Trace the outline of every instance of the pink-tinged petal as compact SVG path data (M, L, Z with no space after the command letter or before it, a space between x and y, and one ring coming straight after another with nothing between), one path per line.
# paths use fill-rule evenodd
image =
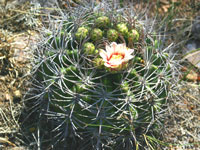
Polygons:
M112 48L113 47L115 46L115 47L119 45L120 44L115 43L117 42L113 42L110 44Z
M104 65L109 68L116 68L120 65L113 65L106 63Z
M135 56L130 55L128 56L127 56L123 59L125 62L128 61L134 57Z
M109 59L111 55L114 51L112 47L111 47L106 44L106 50L108 59Z
M115 53L121 54L124 55L125 53L124 44L118 44L116 48Z
M107 43L106 45L106 52L109 53L107 52L112 52L112 50L113 52L112 47L110 47Z
M100 53L100 56L104 59L102 60L107 61L107 54L104 50L100 50L99 55Z
M134 51L134 49L127 49L126 53L130 54L129 55L133 53Z
M110 64L106 63L104 63L105 66L110 68L112 66Z
M113 51L111 52L115 53L116 51L116 49L118 45L116 42L112 42L111 45L111 47Z

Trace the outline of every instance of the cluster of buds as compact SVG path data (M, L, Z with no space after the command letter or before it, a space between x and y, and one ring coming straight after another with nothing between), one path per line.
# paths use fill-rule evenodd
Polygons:
M135 29L130 29L128 28L126 23L119 23L115 25L111 23L110 19L106 16L99 16L94 22L94 28L92 29L88 27L84 27L84 26L78 28L77 32L75 34L76 39L79 41L84 38L88 37L89 41L84 44L83 45L83 49L86 54L95 56L94 65L98 68L103 68L103 65L106 70L115 71L119 71L124 69L127 68L129 60L133 58L133 55L130 55L133 53L133 49L126 47L126 43L133 42L131 43L136 42L138 41L140 36L137 30ZM105 48L101 47L103 50L98 51L97 49L96 51L94 44L99 43L98 41L104 40L104 36L111 43L110 45L106 44ZM124 38L126 42L121 43L119 37L123 37ZM96 55L99 54L99 56Z

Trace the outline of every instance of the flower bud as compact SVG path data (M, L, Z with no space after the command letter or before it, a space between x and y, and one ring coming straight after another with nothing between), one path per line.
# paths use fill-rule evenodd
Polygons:
M156 73L156 70L157 72L159 68L155 65L152 64L149 69L149 71L152 75L152 73Z
M92 30L91 34L91 38L94 42L95 41L102 39L103 35L103 34L102 30L101 30L97 28L96 28Z
M78 72L77 68L75 66L71 65L70 66L66 68L66 73L71 75L71 73L72 75L74 71L75 73Z
M78 56L78 50L76 49L72 50L67 50L66 53L70 58L76 57L75 58Z
M129 86L128 82L123 82L120 87L121 87L124 92L128 92L129 90Z
M80 41L80 40L85 39L88 35L88 31L89 33L88 28L84 27L79 27L76 33L75 34L76 39Z
M82 98L83 101L87 102L91 102L92 100L91 96L87 95L84 95Z
M128 77L131 78L135 78L135 81L138 75L137 71L134 69L133 68L130 72Z
M85 53L90 54L94 54L95 52L95 47L93 43L88 42L84 44L83 48Z
M72 91L78 93L80 93L84 92L85 88L86 90L86 85L85 85L81 83L77 83L72 87Z
M110 19L109 18L105 16L100 16L102 17L98 17L96 20L96 26L100 28L105 28L109 26L110 24Z
M139 32L138 34L137 30L133 29L128 33L128 41L132 42L131 41L133 42L137 42L139 39Z
M114 29L109 29L107 33L107 37L109 41L116 41L118 38L118 32Z
M128 32L128 28L125 23L121 23L117 24L117 29L123 36L127 36Z

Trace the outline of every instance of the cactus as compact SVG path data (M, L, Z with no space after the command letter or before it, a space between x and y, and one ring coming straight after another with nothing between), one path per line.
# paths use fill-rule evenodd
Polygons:
M39 46L38 50L43 52L37 52L38 60L35 71L36 80L35 87L40 87L37 84L43 84L42 88L38 90L39 95L32 98L37 99L38 105L45 103L43 109L52 121L54 127L59 133L56 141L64 141L65 147L71 148L78 143L77 149L135 149L139 144L142 134L148 133L150 128L156 126L156 122L158 115L163 109L170 93L170 83L173 78L173 66L171 58L166 53L169 47L162 51L162 47L157 45L159 39L155 36L150 36L145 26L139 24L140 30L124 22L120 22L115 15L109 11L97 13L95 8L93 13L82 6L75 9L69 14L65 14L62 22L67 23L62 25L61 31L65 33L61 36L54 34L51 39ZM82 8L85 15L76 15ZM55 39L59 39L56 45L51 41ZM77 25L77 16L82 22ZM141 22L140 18L136 18L135 22ZM118 38L119 33L124 40ZM46 34L47 40L50 34ZM130 46L130 41L134 44ZM98 15L98 17L92 17Z

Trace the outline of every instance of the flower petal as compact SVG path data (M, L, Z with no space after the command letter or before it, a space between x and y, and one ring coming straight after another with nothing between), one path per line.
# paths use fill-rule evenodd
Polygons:
M104 50L100 50L99 55L100 53L101 58L102 57L104 61L107 61L108 56L107 55L107 54Z
M118 54L124 55L125 53L125 48L126 48L125 44L118 44L116 48L115 53Z
M126 53L130 54L129 55L133 53L134 51L134 49L127 49Z
M128 61L134 57L135 56L130 55L126 56L123 60L124 62Z

